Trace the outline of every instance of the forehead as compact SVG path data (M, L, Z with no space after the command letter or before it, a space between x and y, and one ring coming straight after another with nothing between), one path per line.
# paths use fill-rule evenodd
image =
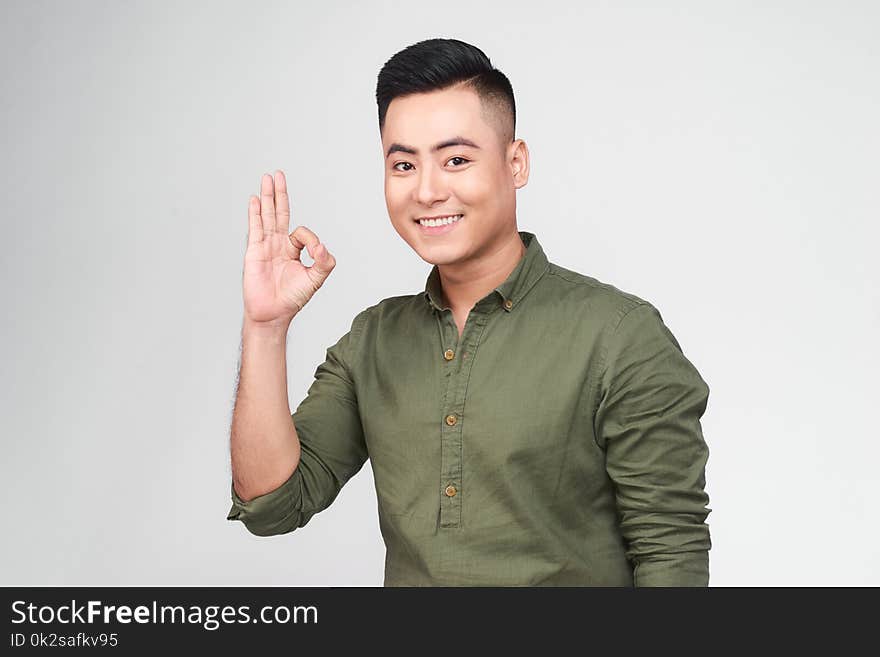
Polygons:
M460 88L451 88L443 90L414 94L396 98L390 103L386 114L382 137L383 144L394 142L403 142L417 145L432 144L436 141L454 135L469 136L476 139L489 133L490 128L483 119L480 100L476 93L470 89Z

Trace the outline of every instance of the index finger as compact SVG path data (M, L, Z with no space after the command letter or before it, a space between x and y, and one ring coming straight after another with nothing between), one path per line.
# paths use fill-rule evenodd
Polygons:
M321 242L316 234L305 226L298 226L289 236L289 241L292 247L294 253L292 258L301 261L300 255L303 248L308 247L309 254L314 260L315 247Z

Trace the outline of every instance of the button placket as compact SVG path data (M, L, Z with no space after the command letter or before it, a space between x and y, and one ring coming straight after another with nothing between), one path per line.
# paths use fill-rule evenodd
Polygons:
M473 361L473 357L487 318L484 313L472 310L467 319L460 339L451 311L444 312L437 318L441 324L441 337L445 343L456 345L456 350L448 349L444 354L448 367L447 374L447 383L441 417L441 463L439 500L440 508L440 527L458 527L461 523L462 485L462 445L467 384ZM467 354L467 358L456 358L460 354ZM448 357L451 351L452 358Z

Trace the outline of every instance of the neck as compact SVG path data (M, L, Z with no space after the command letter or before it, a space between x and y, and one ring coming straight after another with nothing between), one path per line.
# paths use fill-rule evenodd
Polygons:
M450 307L455 315L468 313L473 306L495 288L506 280L525 253L526 249L517 231L515 231L500 243L493 246L491 250L478 259L451 265L439 265L438 269L440 278L444 303Z

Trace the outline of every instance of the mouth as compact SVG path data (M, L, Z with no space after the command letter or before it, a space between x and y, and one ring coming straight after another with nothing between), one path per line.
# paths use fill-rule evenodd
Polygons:
M462 213L457 215L442 215L438 218L422 219L417 219L413 221L420 226L420 232L427 235L435 235L448 233L456 227L465 218Z

